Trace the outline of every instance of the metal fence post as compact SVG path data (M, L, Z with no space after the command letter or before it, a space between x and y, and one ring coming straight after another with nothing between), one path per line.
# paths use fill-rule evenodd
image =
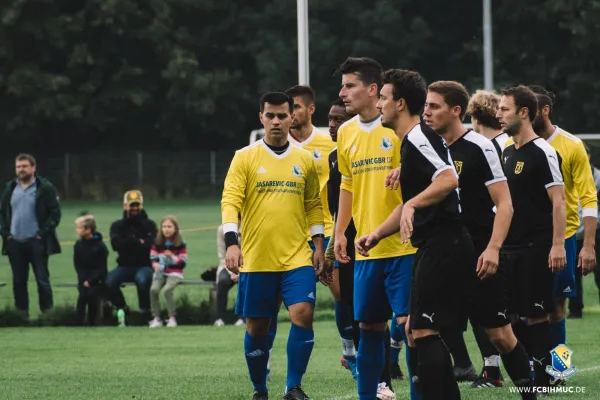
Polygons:
M216 187L216 153L214 150L210 152L210 180L212 185Z
M143 153L141 152L137 152L137 185L139 190L141 190L143 181Z
M67 200L70 196L70 181L69 183L70 177L70 155L68 152L64 154L64 161L63 182L64 195Z

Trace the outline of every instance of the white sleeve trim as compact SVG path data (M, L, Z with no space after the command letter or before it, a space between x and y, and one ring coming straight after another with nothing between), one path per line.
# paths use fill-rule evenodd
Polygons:
M485 185L488 186L493 185L491 184L497 183L502 181L506 181L508 179L505 177L502 177L498 178L485 182Z
M582 217L592 217L597 218L597 208L586 208L582 209Z
M310 227L310 235L313 236L319 234L323 234L324 236L324 225L320 224L321 225L315 225Z
M352 180L352 178L344 175L342 175L342 179L347 180Z
M552 182L550 183L545 185L545 188L548 189L551 187L556 186L564 186L564 183L562 182Z
M223 233L233 232L237 234L238 232L238 224L234 223L227 223L223 224Z
M455 168L449 165L445 165L445 166L438 169L436 171L433 175L431 181L435 180L438 175L442 172L449 169L451 169Z

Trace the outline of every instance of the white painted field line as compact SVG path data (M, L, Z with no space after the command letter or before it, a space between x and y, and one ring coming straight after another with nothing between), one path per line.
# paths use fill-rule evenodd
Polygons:
M346 395L334 397L327 398L326 400L346 400L353 399L358 397L356 393L352 393ZM578 373L584 373L589 372L596 371L600 370L600 366L591 366L593 367L588 367L581 369L580 369ZM460 385L458 386L470 386L471 382L462 382L458 384Z

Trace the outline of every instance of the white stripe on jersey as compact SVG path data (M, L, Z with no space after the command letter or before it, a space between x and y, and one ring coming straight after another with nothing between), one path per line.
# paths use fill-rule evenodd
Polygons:
M465 140L475 144L481 149L486 159L493 176L493 179L485 182L486 186L499 182L504 181L507 179L504 174L497 152L492 142L483 136L472 131L470 131L465 135L463 136Z
M495 137L494 139L499 146L501 150L502 151L503 151L509 138L509 136L505 133L501 133L501 134Z
M559 185L564 185L563 180L558 161L558 156L555 149L545 140L541 139L532 141L545 153L552 176L553 182L549 183L545 185L546 189L552 186Z
M431 179L433 181L443 170L452 169L457 176L456 171L453 166L446 164L440 157L433 148L431 144L421 129L420 125L417 125L408 133L407 138L420 153L433 165L436 170Z

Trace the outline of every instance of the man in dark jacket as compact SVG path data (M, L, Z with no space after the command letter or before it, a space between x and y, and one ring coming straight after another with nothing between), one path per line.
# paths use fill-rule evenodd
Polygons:
M56 229L60 222L61 214L56 188L47 180L36 175L36 161L31 155L21 154L16 157L16 171L17 179L8 182L5 186L0 203L0 233L3 239L2 254L8 255L13 275L13 290L16 309L28 318L29 306L28 287L29 265L32 265L38 289L40 311L45 312L53 308L53 294L49 278L48 261L49 255L60 253L61 250L56 233Z
M111 301L116 308L127 310L126 303L120 288L121 284L125 282L135 282L137 289L140 312L149 314L150 306L150 290L153 274L150 258L150 251L157 233L156 223L149 219L143 207L143 197L141 191L133 190L125 193L123 218L114 222L110 229L111 246L118 255L117 262L118 266L109 273L107 278L106 283L111 292Z

